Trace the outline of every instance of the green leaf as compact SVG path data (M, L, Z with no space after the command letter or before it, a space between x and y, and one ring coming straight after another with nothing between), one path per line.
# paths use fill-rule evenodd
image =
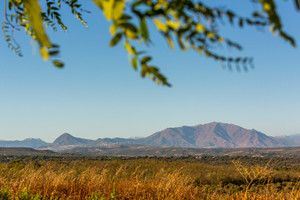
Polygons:
M146 42L149 38L148 28L147 26L145 17L144 19L143 17L140 21L140 28L142 36L142 37Z
M53 51L49 51L49 55L51 56L55 56L55 55L59 54L59 51L55 50Z
M300 0L294 0L296 5L296 7L299 11L300 9Z
M124 29L126 29L124 30L128 29L133 32L137 33L137 29L135 25L131 23L125 22L124 23L120 23L119 26Z
M288 35L284 32L281 31L280 34L280 36L289 42L290 42L293 47L296 47L296 44L294 38L292 38L292 37Z
M244 21L241 17L239 20L239 26L242 28L244 24Z
M134 56L131 60L131 64L135 71L137 71L137 56Z
M146 74L146 70L142 69L141 74L142 77L144 78Z
M119 43L122 38L123 34L121 33L117 33L117 34L113 36L112 40L111 40L109 45L112 47Z
M125 22L126 23L122 23L118 25L125 31L126 36L130 39L135 39L137 38L137 34L138 30L137 30L136 26L131 23Z
M235 16L236 15L232 12L228 10L226 13L229 20L232 25L233 23L233 19Z
M59 68L63 68L64 67L64 63L60 62L62 61L57 60L53 60L53 62L52 62L55 66Z
M151 60L153 59L149 56L147 56L145 57L141 60L142 65L143 64L145 64Z
M132 17L128 15L124 14L123 14L120 19L122 20L126 20L124 21L132 19Z

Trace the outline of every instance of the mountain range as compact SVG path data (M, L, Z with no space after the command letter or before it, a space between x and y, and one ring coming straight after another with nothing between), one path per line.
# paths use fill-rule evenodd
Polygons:
M231 124L213 122L208 124L193 126L185 126L177 128L169 128L159 132L155 133L148 137L144 138L145 144L163 146L161 145L172 146L176 146L194 148L234 148L257 147L276 147L293 146L298 145L286 139L282 138L278 138L272 137L258 131L254 130L245 129L239 126Z
M24 147L33 148L37 148L41 146L45 146L49 145L49 143L42 141L44 140L32 138L28 138L24 140L19 141L21 140L10 141L0 140L0 147Z
M94 140L79 138L73 136L67 133L65 133L60 136L52 143L47 143L39 139L26 139L22 141L6 141L0 140L0 147L29 147L39 149L45 149L57 151L60 151L77 147L102 147L120 144L134 144L156 146L169 146L189 148L235 148L258 147L283 147L300 146L300 134L296 135L277 137L272 137L253 129L249 130L233 124L214 122L206 124L193 126L185 126L174 128L169 128L155 133L145 138L101 138Z

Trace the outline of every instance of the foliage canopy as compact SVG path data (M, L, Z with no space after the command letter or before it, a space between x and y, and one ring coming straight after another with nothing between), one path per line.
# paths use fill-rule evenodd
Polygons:
M283 30L283 26L274 0L249 0L253 4L258 4L254 8L251 15L247 17L241 15L233 11L229 8L219 7L213 7L206 5L204 1L182 0L134 0L130 1L122 0L92 0L95 4L103 13L107 21L111 22L110 31L112 38L109 44L112 47L123 41L124 46L131 58L131 64L135 71L140 71L142 77L148 76L159 84L170 86L170 84L165 76L161 74L158 68L149 63L153 58L144 51L138 50L137 46L148 46L152 44L150 34L148 30L148 24L151 20L158 30L168 43L170 48L174 48L174 41L176 41L183 52L190 48L206 56L229 66L234 63L245 68L252 65L252 57L229 57L215 52L214 50L217 45L222 45L231 47L241 50L241 45L228 38L222 37L220 24L227 20L231 25L236 24L242 28L246 26L264 27L268 27L272 33L284 39L293 46L296 46L295 39ZM73 15L87 28L87 23L83 18L83 13L90 12L83 8L85 2L78 0L46 0L39 2L39 0L4 0L5 6L5 19L2 25L2 29L9 48L14 51L17 55L22 56L21 48L14 36L14 32L20 30L24 31L34 39L39 45L40 53L44 60L51 60L54 65L61 68L65 64L56 58L60 51L58 45L51 42L46 32L46 28L56 31L59 28L66 31L68 30L61 17L63 7L68 7ZM300 11L300 0L293 0L295 4L296 9Z

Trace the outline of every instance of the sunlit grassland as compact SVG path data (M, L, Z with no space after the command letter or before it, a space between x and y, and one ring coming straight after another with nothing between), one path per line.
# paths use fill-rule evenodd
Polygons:
M256 165L246 166L242 162L236 161L229 165L221 165L215 166L194 161L170 161L155 159L123 160L116 159L111 161L93 161L89 160L81 161L34 161L30 162L16 161L0 164L0 199L118 199L300 199L300 183L299 179L300 171L297 167L288 169L283 168L277 169L268 164L261 166Z

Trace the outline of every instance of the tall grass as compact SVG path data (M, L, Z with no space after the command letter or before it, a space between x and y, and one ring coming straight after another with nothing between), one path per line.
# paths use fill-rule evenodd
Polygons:
M67 162L59 161L35 162L25 163L21 161L0 164L0 199L82 199L175 199L276 199L300 199L300 182L298 178L300 174L298 170L288 170L282 171L273 169L268 166L257 166L247 167L237 162L233 165L219 166L215 166L194 162L184 162L180 161L172 162L144 159L146 160L131 160L125 161L121 160L107 161L71 161Z

